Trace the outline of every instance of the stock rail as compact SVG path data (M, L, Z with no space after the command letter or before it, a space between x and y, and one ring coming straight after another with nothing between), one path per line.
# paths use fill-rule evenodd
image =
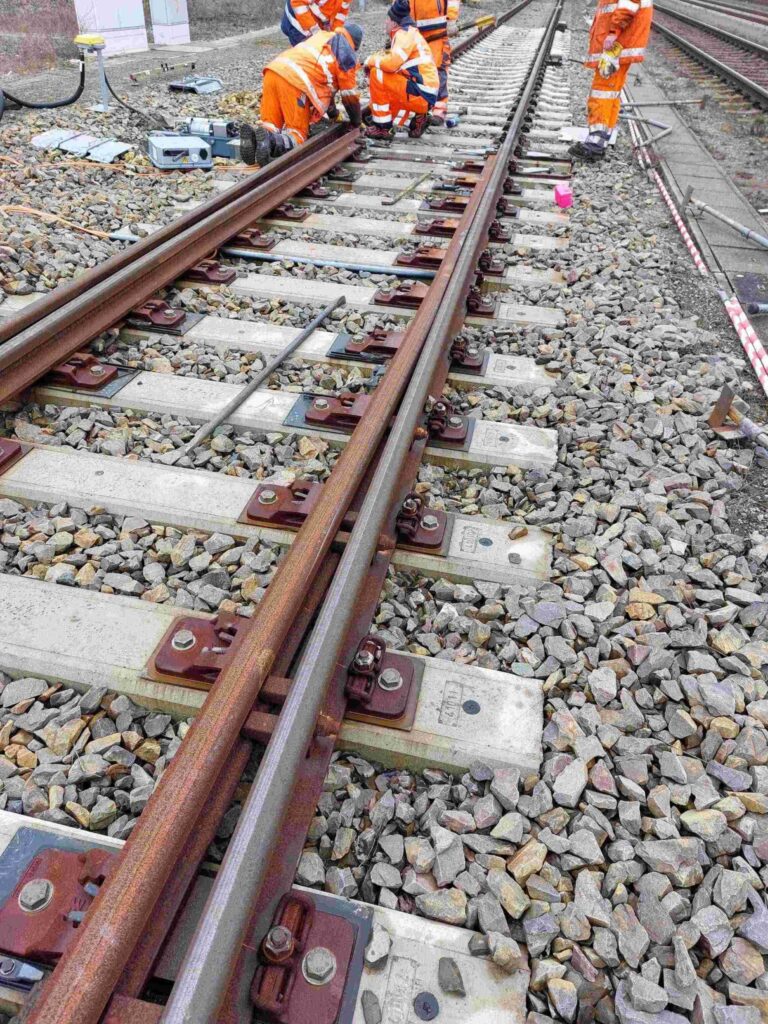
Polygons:
M763 5L744 3L737 6L733 3L724 2L722 3L711 0L684 0L687 5L707 10L716 13L738 18L754 24L768 24L768 13Z
M764 108L768 108L768 48L719 28L714 27L657 3L653 28L693 57L739 91Z
M287 549L252 618L163 609L134 599L14 577L0 577L5 629L22 636L31 601L35 607L36 649L3 642L14 672L44 671L81 690L97 675L115 690L197 715L120 853L108 849L82 896L82 913L27 1012L30 1024L204 1024L252 1020L296 1020L371 1019L359 993L364 941L375 909L290 890L295 870L336 742L343 739L429 761L442 741L446 763L461 765L461 727L433 725L429 743L413 724L434 696L430 665L390 654L369 630L388 565L399 559L437 575L498 580L546 576L547 538L512 536L507 525L431 511L412 487L421 458L462 465L553 464L554 432L467 418L442 397L443 389L522 383L545 389L552 376L532 360L500 357L461 332L558 322L558 310L506 301L507 289L552 285L559 275L502 259L517 247L558 249L568 216L546 210L553 185L566 180L571 169L557 133L569 119L566 78L552 58L562 7L557 0L538 31L485 30L463 44L451 73L453 103L463 108L459 128L361 154L358 130L338 125L274 164L0 325L0 402L10 402L29 389L35 401L79 408L169 412L198 422L229 408L233 387L96 361L81 349L118 322L129 338L183 332L221 347L280 352L293 331L257 323L192 317L154 297L180 280L273 301L293 299L316 309L343 303L382 323L360 339L313 330L294 353L308 363L385 367L371 394L345 393L329 398L257 389L229 421L250 430L320 437L343 450L325 484L259 484L173 464L192 428L160 462L126 460L0 440L0 495L24 502L67 502L187 528L271 539ZM216 878L199 878L199 869L256 747L264 752ZM353 285L240 271L228 258L357 268ZM306 947L334 945L334 982L323 987L307 966ZM362 242L352 248L291 238L296 231L338 231L341 224ZM510 984L483 967L483 998L510 1009ZM99 630L120 620L133 654L100 650ZM412 242L400 253L363 248L365 237ZM163 999L147 993L159 976L165 984ZM384 273L388 280L371 288L370 276Z

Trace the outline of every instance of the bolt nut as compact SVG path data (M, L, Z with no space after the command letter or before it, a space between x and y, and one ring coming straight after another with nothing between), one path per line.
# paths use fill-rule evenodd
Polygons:
M378 684L380 688L388 692L393 692L400 689L403 684L403 679L401 673L396 669L391 667L382 671L378 678Z
M329 404L327 400L323 398L319 398L314 401L315 408L322 409L327 409Z
M49 905L54 895L54 886L47 878L37 878L31 880L24 885L18 897L18 903L21 909L27 912L39 912Z
M330 982L337 972L337 961L332 951L324 947L315 947L306 954L302 963L302 972L306 980L313 985L324 985Z
M193 632L187 629L181 629L174 634L171 641L172 648L177 651L187 651L192 649L196 645L197 640Z
M99 376L104 375L105 369L102 365L98 364L91 367L90 371L93 376Z
M421 518L421 526L423 529L432 531L437 529L439 525L439 521L437 517L431 514L427 514Z
M453 415L449 417L448 423L452 427L460 427L463 422L463 418L457 415Z
M264 951L267 956L276 959L285 959L293 952L294 944L294 940L293 935L290 929L282 925L278 925L271 928L267 934L264 941Z
M261 491L258 498L258 502L262 504L271 504L276 502L277 498L276 492L270 488L266 488Z
M375 659L373 653L368 650L361 650L355 655L354 662L355 667L360 668L370 668L374 663Z

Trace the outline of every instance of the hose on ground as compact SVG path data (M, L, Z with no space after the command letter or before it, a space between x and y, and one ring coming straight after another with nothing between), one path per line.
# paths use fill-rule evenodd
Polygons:
M80 57L80 76L77 88L71 96L60 100L41 102L36 102L22 99L12 94L5 88L0 88L0 121L5 109L19 109L23 108L36 109L52 109L71 105L79 99L83 92L85 84L85 59Z

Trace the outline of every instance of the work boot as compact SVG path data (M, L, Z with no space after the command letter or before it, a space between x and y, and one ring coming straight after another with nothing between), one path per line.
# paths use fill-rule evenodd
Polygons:
M365 133L365 138L378 142L388 144L392 142L395 136L394 130L391 126L389 127L374 124L366 128Z
M434 113L430 113L427 117L429 127L444 127L445 121L443 117L439 115Z
M574 156L591 161L601 160L605 157L607 143L610 137L608 133L601 131L590 132L584 141L578 141L569 148L569 153Z
M370 126L373 124L371 107L367 105L362 108L361 114L362 122L365 126Z
M412 119L409 127L408 132L410 138L420 138L428 128L429 122L428 114L421 114L415 114Z
M242 161L246 164L263 166L270 161L272 148L271 141L272 133L268 132L262 125L253 126L245 124L241 126L240 137L240 153Z
M269 133L270 158L275 159L294 149L294 141L286 133L280 132L278 133Z

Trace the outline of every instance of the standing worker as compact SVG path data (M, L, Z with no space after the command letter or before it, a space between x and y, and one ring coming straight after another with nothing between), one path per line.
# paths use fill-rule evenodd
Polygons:
M437 67L440 80L440 87L437 104L429 117L429 125L442 127L445 123L448 107L448 72L452 62L452 49L449 37L454 37L458 32L458 21L461 5L461 0L447 0L447 36L443 52L442 63Z
M618 122L621 103L620 96L631 64L643 61L650 34L653 14L653 0L599 0L590 31L589 55L584 65L595 69L587 106L587 114L589 133L585 141L576 143L570 150L571 154L593 160L604 157L607 143Z
M429 118L429 124L441 125L444 123L447 112L448 91L447 86L447 69L450 62L450 45L448 41L450 8L456 0L417 0L396 0L395 7L402 11L407 7L411 18L420 33L428 44L437 70L439 83L437 101Z
M297 45L320 30L333 31L344 26L349 12L351 0L286 0L280 27L292 46Z
M396 0L388 10L386 26L391 40L391 49L377 52L368 57L365 63L365 70L369 77L372 123L365 132L368 138L388 143L394 138L393 109L399 121L409 113L414 114L409 127L409 135L414 138L420 137L427 128L429 113L437 101L439 86L439 75L429 46L415 26L410 13L408 0Z
M255 126L242 125L240 137L240 155L245 163L262 165L307 141L310 124L320 120L332 106L335 93L339 92L350 121L355 127L361 124L360 100L355 81L359 67L357 53L362 41L363 31L357 24L350 24L334 32L318 31L309 39L283 52L265 67L260 110L261 123Z

